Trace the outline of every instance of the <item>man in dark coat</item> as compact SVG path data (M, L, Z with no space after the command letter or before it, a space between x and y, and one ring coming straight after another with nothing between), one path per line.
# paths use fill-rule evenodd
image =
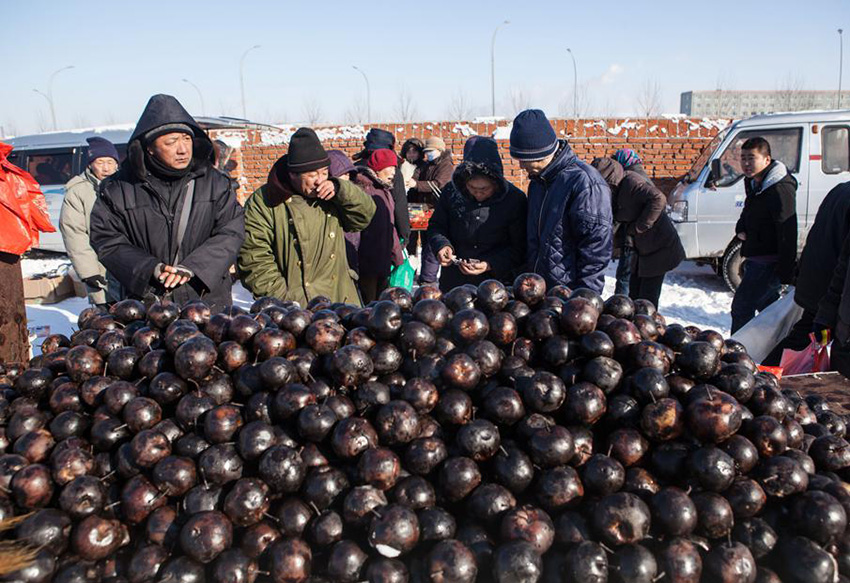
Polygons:
M807 236L806 243L799 259L794 300L804 310L800 320L794 325L786 338L765 359L762 363L771 366L778 366L784 349L799 351L804 349L810 342L809 334L812 330L815 317L818 311L820 301L826 293L838 262L844 240L850 235L850 181L835 186L823 200Z
M529 194L527 268L543 276L548 286L565 285L572 289L585 287L601 293L604 284L604 271L611 259L613 226L610 189L598 171L577 158L566 140L559 140L544 113L539 110L527 110L520 113L514 121L510 137L510 153L530 177Z
M844 239L841 252L832 277L823 297L820 302L812 327L816 340L824 344L833 339L830 355L830 368L839 372L846 377L850 377L850 278L847 273L850 266L850 235Z
M505 179L497 143L490 138L476 137L471 148L466 148L463 162L455 169L451 181L444 187L429 223L427 235L431 248L441 263L440 287L444 292L466 283L476 285L489 278L511 283L516 276L524 271L525 258L527 202L524 193Z
M741 253L745 259L743 278L735 294L731 308L732 323L731 332L735 332L752 319L756 314L778 299L782 285L793 283L797 251L796 180L782 163L772 159L769 144L764 138L754 137L743 143L741 151L741 166L745 177L745 204L736 226L737 237L743 241Z
M650 182L635 172L627 171L615 160L608 158L595 158L592 163L609 185L613 195L613 218L636 253L630 270L631 276L628 295L633 299L647 299L657 307L665 274L679 265L686 255L677 232L670 218L665 212L666 198L662 192Z
M149 101L129 141L127 155L118 172L104 181L91 217L91 242L102 264L120 283L128 296L150 301L168 295L179 304L201 299L217 312L232 304L230 267L234 264L244 237L244 216L228 177L213 167L213 144L207 135L173 96L155 95Z

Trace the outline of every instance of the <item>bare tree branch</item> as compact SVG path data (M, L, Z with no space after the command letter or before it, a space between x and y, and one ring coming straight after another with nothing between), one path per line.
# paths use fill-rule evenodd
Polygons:
M409 122L413 120L417 113L417 110L412 95L406 86L401 86L398 92L394 109L394 113L397 119L402 122Z
M661 98L661 89L657 80L648 78L639 91L636 99L637 113L642 117L649 118L654 117L660 114L662 105Z
M530 107L530 98L526 92L521 88L512 87L510 90L510 101L512 113L514 116Z
M472 109L472 104L465 92L458 90L452 97L447 110L447 116L449 120L463 121L471 117Z
M367 109L364 101L360 96L350 103L350 104L343 114L345 123L350 124L361 124L366 123Z
M562 117L573 117L580 119L588 116L592 110L592 104L590 99L588 83L585 83L580 85L563 98L559 105L559 112Z
M806 83L802 75L789 73L779 84L777 92L776 105L776 109L780 111L799 111L812 108L814 104L813 96L805 90Z
M306 98L303 105L303 115L309 126L314 126L323 118L323 112L321 104L315 96L311 96Z

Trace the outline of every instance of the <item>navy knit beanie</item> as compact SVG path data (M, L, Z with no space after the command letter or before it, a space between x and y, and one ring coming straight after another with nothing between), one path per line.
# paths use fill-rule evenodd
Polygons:
M89 145L87 155L87 166L95 160L102 157L111 157L117 162L119 162L119 154L114 144L104 138L98 137L92 137L85 139Z
M394 149L395 145L395 137L391 132L378 128L371 128L367 134L364 143L364 149L370 151L381 149Z
M527 161L539 160L555 153L558 147L558 138L549 121L543 111L535 109L530 109L519 113L514 121L510 136L510 155L515 159Z

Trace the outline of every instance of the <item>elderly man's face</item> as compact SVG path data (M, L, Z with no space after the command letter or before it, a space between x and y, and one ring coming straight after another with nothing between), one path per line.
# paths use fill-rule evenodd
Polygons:
M99 157L92 161L89 166L93 174L98 180L102 180L116 172L117 168L117 161L111 157Z
M290 179L293 186L299 193L308 198L314 198L316 195L316 189L324 182L328 180L329 176L329 169L327 167L312 171L301 173L290 173Z
M153 141L148 147L149 153L157 158L160 162L173 169L178 170L182 170L188 167L192 161L193 147L193 137L188 134L181 132L175 132L160 136Z

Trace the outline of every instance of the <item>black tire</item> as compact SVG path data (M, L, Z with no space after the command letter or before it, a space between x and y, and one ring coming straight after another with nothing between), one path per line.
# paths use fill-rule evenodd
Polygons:
M736 238L728 247L722 258L720 272L728 288L733 292L735 292L741 281L743 274L743 258L741 255L742 242Z

